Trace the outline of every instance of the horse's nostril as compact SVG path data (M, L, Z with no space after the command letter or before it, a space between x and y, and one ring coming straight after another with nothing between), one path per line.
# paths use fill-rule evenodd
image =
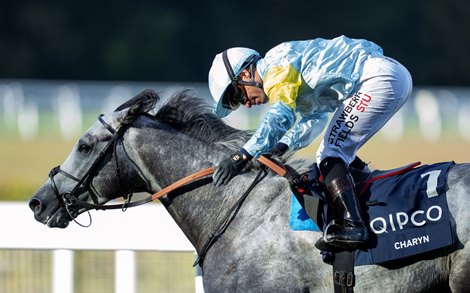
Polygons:
M34 198L30 200L29 205L30 209L34 212L37 213L41 211L42 207L41 201L38 199Z

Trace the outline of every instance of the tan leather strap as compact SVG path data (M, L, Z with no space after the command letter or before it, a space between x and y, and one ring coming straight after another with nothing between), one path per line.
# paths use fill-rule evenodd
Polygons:
M153 194L150 198L152 201L161 197L189 183L201 178L209 175L213 173L215 168L211 167L210 168L204 169L190 175L179 180L159 191Z
M265 165L274 171L274 172L283 177L285 177L287 173L286 169L285 169L264 156L260 156L258 159L261 163Z
M161 197L176 189L177 189L189 183L198 179L209 175L214 172L214 167L209 167L211 168L204 169L190 175L170 185L165 188L154 194L150 197L152 201ZM278 165L269 159L261 155L258 159L261 163L265 165L284 178L287 172L283 167Z
M87 202L76 199L73 200L73 204L91 209L103 210L110 209L122 209L124 210L130 207L138 206L160 198L169 193L187 184L204 177L213 174L215 169L212 167L198 171L183 178L159 191L141 200L133 202L126 202L125 204L105 205L100 205L88 203ZM278 165L262 155L258 160L265 165L284 178L288 172L284 168Z

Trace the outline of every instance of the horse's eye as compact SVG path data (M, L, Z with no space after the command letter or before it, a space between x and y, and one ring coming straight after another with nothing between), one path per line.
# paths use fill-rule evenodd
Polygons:
M79 144L78 150L79 152L84 153L89 153L91 149L91 146L90 146L86 144L81 144L80 146Z

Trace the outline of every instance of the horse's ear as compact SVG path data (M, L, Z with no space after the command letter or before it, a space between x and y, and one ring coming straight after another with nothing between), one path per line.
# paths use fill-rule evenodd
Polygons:
M143 103L137 103L129 108L129 109L124 117L123 116L120 122L121 124L126 125L132 123L137 117L143 113L145 113L149 110L146 110L146 105Z
M159 98L157 94L152 90L148 89L143 91L139 94L133 98L119 106L115 111L120 111L128 109L127 113L120 122L122 124L129 124L133 122L140 114L146 113L152 109Z
M137 95L121 105L117 108L116 108L115 112L130 108L129 112L133 112L128 114L138 114L150 111L154 107L155 103L159 100L159 96L154 91L150 89L146 89Z

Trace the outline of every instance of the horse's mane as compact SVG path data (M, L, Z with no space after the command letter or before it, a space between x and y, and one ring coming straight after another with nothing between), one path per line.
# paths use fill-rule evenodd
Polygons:
M179 131L209 144L221 145L231 151L239 150L242 145L252 136L253 131L247 131L236 129L228 125L221 119L212 112L212 108L205 99L196 96L194 91L190 89L184 89L175 92L157 112L155 118L168 124ZM289 153L285 159L289 165L299 171L306 172L310 163L304 160L291 158L292 153Z
M252 131L245 131L236 129L224 123L224 121L215 115L207 101L195 95L195 91L188 89L184 89L174 92L171 96L155 115L155 118L168 124L179 131L206 143L210 145L220 145L232 150L238 150L252 135Z

